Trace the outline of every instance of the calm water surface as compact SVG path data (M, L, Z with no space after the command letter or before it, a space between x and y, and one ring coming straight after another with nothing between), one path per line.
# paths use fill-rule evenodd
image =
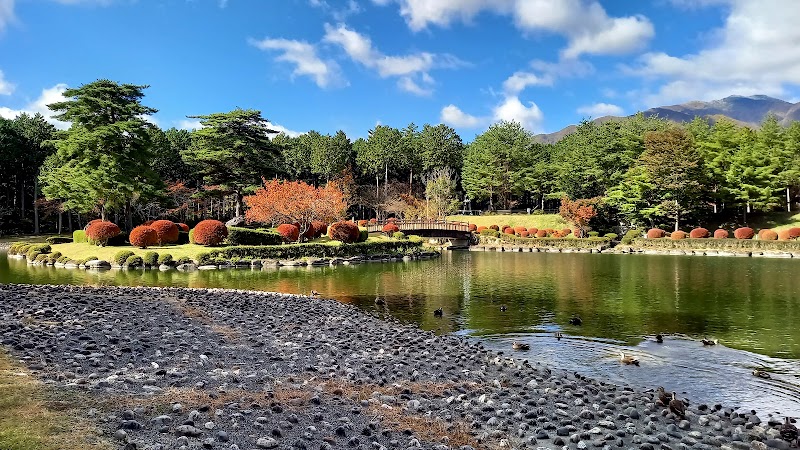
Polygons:
M0 252L0 283L175 286L204 288L217 287L303 293L316 290L324 295L381 314L388 314L438 332L454 332L482 337L490 347L509 353L511 340L529 342L532 350L515 354L595 377L648 389L661 385L701 401L756 409L763 415L776 412L800 416L800 268L800 261L780 259L631 255L468 252L448 252L437 260L330 267L251 269L194 272L116 271L95 272L27 266L24 261L8 259ZM638 356L642 367L623 367L617 359L620 350ZM759 379L750 374L755 367L772 372L772 380ZM702 336L720 340L720 345L704 348L698 341ZM568 325L571 314L581 314L583 327ZM656 344L652 338L657 333L665 334L665 344ZM433 317L433 310L443 307L444 318ZM565 336L560 342L552 335L557 330ZM382 298L386 304L378 306L375 298Z

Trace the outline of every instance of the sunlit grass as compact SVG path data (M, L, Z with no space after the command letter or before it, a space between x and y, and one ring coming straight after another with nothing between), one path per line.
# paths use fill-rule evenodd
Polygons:
M502 215L483 215L479 216L461 215L449 216L448 220L467 222L476 224L477 226L504 225L508 225L512 227L519 226L523 226L527 228L534 227L541 229L551 228L554 229L562 229L568 227L567 223L558 214L544 214L540 215L530 214L506 214Z
M160 255L167 254L172 255L174 260L184 257L194 258L199 253L206 252L213 248L192 244L187 244L149 247L146 249L141 249L129 246L110 246L102 247L86 243L68 243L66 244L56 244L51 246L53 252L57 251L74 260L80 260L92 256L96 257L101 260L111 261L116 253L123 250L128 250L133 252L138 255L143 256L146 252L155 251Z

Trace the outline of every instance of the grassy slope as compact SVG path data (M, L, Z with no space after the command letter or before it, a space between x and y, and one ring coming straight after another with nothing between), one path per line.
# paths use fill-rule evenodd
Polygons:
M748 225L756 230L764 228L771 228L777 230L785 229L795 227L800 227L800 213L792 212L782 212L778 213L773 213L766 215L762 215L754 216L748 221Z
M17 365L5 354L0 351L0 450L74 450L94 448L112 448L101 442L90 443L85 438L95 433L84 426L81 420L72 416L77 411L70 411L79 401L60 401L59 413L52 409L42 385L21 366Z
M473 223L479 226L501 225L518 226L523 226L527 228L534 227L541 229L546 228L550 228L559 230L568 227L567 223L557 214L530 215L526 214L508 214L506 215L489 215L473 216L463 215L449 216L448 220L460 221Z

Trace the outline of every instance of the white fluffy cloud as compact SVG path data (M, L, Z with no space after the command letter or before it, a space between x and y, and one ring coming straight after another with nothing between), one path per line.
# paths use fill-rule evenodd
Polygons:
M446 106L441 110L440 117L441 122L457 128L478 128L487 127L492 123L500 121L514 121L519 123L531 132L540 132L541 124L543 120L543 113L534 102L528 102L527 106L516 96L511 95L506 97L492 109L492 115L482 116L476 116L466 113L456 106L452 104Z
M368 68L375 70L381 78L396 77L401 77L397 85L403 90L418 95L431 95L434 82L433 78L429 75L429 71L435 68L452 68L465 64L457 58L451 55L441 55L424 52L415 53L401 56L390 56L384 54L374 47L370 38L346 27L343 23L336 26L325 24L325 34L324 41L341 47L352 60Z
M267 38L262 40L249 40L252 45L262 50L277 51L281 53L274 59L278 61L287 62L295 66L293 73L296 76L309 76L320 88L336 87L347 83L341 77L338 65L333 60L324 61L318 56L316 46L303 41L282 39L273 39Z
M487 118L483 118L471 115L464 112L459 108L452 104L446 106L441 110L440 117L441 122L457 128L477 128L483 126L487 123Z
M13 93L15 86L11 83L5 79L4 74L0 69L0 95L9 95Z
M546 31L562 35L567 39L568 45L562 52L562 56L569 58L576 58L582 54L619 54L628 53L642 48L655 34L653 24L644 16L610 17L600 3L594 0L395 0L400 6L400 12L412 30L418 31L426 28L430 25L447 26L456 21L469 22L481 12L488 11L498 14L511 16L518 28L527 32Z
M178 129L187 130L191 131L196 130L203 128L203 127L199 120L193 119L181 119L176 122L176 126Z
M56 120L52 118L52 112L47 107L47 105L53 103L65 100L63 93L67 88L67 84L58 84L50 88L43 89L39 97L35 100L31 102L21 109L14 109L0 106L0 117L8 119L12 119L23 113L33 115L37 113L41 114L45 117L47 121L51 123L59 129L65 129L69 127L69 123Z
M620 106L603 102L582 106L577 109L577 113L594 118L605 116L620 116L624 114L624 110Z
M291 130L281 125L272 123L273 122L267 122L267 126L272 129L280 133L284 133L290 137L296 137L304 133L292 130Z
M15 19L14 12L14 4L15 0L0 0L0 33L4 30L7 25Z
M709 100L733 94L748 95L755 94L784 95L786 85L800 85L800 27L800 11L795 0L767 0L756 2L748 0L727 0L729 13L722 28L713 33L713 39L706 47L694 54L675 56L664 53L649 53L641 57L641 64L631 71L658 85L654 92L646 93L642 101L647 107L690 100Z
M503 84L503 88L506 93L512 94L516 94L523 91L529 86L552 86L553 82L552 77L545 75L544 76L522 71L518 71L511 75Z

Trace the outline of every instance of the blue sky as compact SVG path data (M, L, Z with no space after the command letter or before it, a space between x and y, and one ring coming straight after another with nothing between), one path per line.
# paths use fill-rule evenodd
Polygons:
M22 111L47 113L45 104L58 100L63 89L103 78L149 86L144 103L160 110L151 118L163 128L197 126L188 116L226 111L237 107L259 109L277 128L296 133L313 129L328 134L342 128L351 138L362 137L378 123L394 126L443 122L455 127L467 142L498 120L517 120L534 133L553 132L587 117L630 114L648 107L742 95L765 94L797 102L800 89L800 6L796 0L656 0L650 1L602 0L0 0L0 116L12 117Z

